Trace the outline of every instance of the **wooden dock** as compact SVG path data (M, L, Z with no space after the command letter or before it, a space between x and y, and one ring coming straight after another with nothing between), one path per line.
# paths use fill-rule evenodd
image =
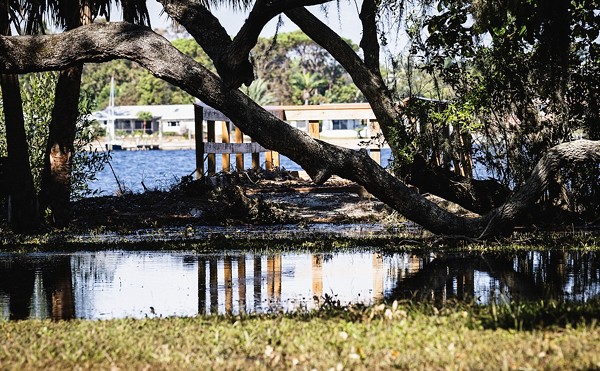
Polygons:
M221 153L222 169L226 172L231 171L230 164L230 155L236 155L236 170L240 171L245 169L244 158L245 153L252 153L252 168L256 169L260 167L259 153L265 153L265 167L267 171L279 166L279 154L252 141L245 143L243 134L239 128L235 127L229 118L219 111L207 106L195 104L196 160L196 178L199 179L205 175L205 169L209 170L207 173L210 177L216 173L216 155ZM368 103L354 103L350 104L337 104L294 106L265 106L264 108L280 119L287 121L304 121L308 122L307 130L309 135L314 138L320 139L320 121L325 120L339 120L358 119L367 121L367 138L377 136L380 132L379 125L371 108ZM371 156L376 162L381 163L381 145L371 145L369 149ZM216 142L215 129L217 125L221 125L221 143ZM208 134L205 142L204 138L204 132ZM207 163L205 167L205 155Z

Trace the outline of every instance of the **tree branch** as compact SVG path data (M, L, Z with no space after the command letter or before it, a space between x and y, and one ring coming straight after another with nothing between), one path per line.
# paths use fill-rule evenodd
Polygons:
M377 25L376 21L377 11L377 5L375 0L364 0L360 12L360 18L363 28L363 35L361 39L360 46L364 52L364 58L366 67L372 72L378 75L380 70L379 61L379 46L377 34Z
M227 48L232 44L232 40L225 29L217 18L204 6L202 1L198 0L159 0L167 14L185 27L212 60L220 76L225 79L229 72L223 65L221 61L221 57ZM248 76L248 71L252 74L252 65L247 59L243 66L239 66L245 73L240 73L240 77L244 75L243 79L253 78L253 75Z
M355 84L367 98L376 116L385 137L390 138L399 137L400 141L407 139L404 127L400 122L401 113L398 106L392 101L390 93L386 86L378 68L375 70L369 69L349 45L335 32L304 8L297 8L285 12L286 16L299 26L303 32L329 52L344 68L351 76ZM388 141L393 153L398 153L396 141Z
M600 141L580 140L563 143L553 147L547 151L538 162L531 173L523 186L516 192L501 206L489 213L491 217L498 221L490 226L492 230L486 232L486 235L492 235L511 230L515 221L518 221L541 196L551 182L555 181L558 170L584 163L593 163L600 164Z
M559 168L571 163L587 160L600 164L600 141L581 140L562 144L549 151L538 164L528 183L503 206L480 218L465 218L452 214L429 201L383 169L370 159L366 151L357 151L332 145L311 138L305 133L280 120L259 106L240 91L227 89L219 78L192 59L182 54L165 39L146 27L123 23L109 23L84 26L58 35L0 37L0 74L58 70L83 62L100 62L123 58L138 62L154 75L179 87L225 114L245 133L265 147L278 151L300 165L316 180L323 181L332 173L358 183L379 199L397 210L406 217L434 233L461 235L478 238L485 231L484 238L509 231L518 217L538 198L541 191Z
M199 43L213 61L219 74L229 89L236 89L243 84L250 85L254 79L253 67L249 59L250 52L257 42L261 31L270 20L287 9L303 6L322 4L333 0L284 0L280 1L266 0L257 0L243 25L232 41L229 36L216 17L198 0L159 0L163 5L165 12L182 24Z

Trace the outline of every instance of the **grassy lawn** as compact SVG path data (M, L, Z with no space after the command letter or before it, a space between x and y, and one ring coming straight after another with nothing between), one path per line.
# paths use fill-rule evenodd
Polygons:
M114 370L195 369L298 369L302 370L379 369L600 369L600 330L596 325L599 309L599 303L561 307L545 304L499 308L457 305L439 310L431 306L405 304L362 308L327 308L308 314L150 319L140 320L82 321L56 322L31 320L18 322L0 322L0 369L110 369Z

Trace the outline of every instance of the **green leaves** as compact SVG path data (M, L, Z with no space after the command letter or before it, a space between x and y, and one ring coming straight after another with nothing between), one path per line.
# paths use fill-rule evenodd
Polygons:
M24 75L23 80L23 86L21 90L26 133L30 156L30 161L35 187L39 191L41 180L41 174L44 166L46 146L54 101L54 95L57 77L56 73L49 72ZM72 187L72 198L79 198L93 193L86 184L95 178L95 173L101 170L110 158L109 153L91 149L90 146L102 133L97 122L93 121L88 117L92 107L92 101L88 95L82 94L79 105L80 114L76 127L75 156L73 160ZM3 131L5 125L0 125L0 152L5 146Z

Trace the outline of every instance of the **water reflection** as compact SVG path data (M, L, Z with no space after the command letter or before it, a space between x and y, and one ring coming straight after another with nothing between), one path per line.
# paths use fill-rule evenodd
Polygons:
M305 310L318 306L326 298L344 303L370 303L398 299L426 300L441 303L448 300L465 300L486 303L491 301L530 300L586 301L600 296L600 260L596 252L526 252L515 254L497 254L402 253L390 255L375 253L315 254L252 254L198 255L193 253L129 252L112 251L63 254L0 254L0 318L9 319L40 318L64 319L77 318L98 319L103 318L173 316L192 316L197 314L263 312Z
M65 319L74 318L75 311L74 307L71 262L70 256L64 255L31 255L27 256L13 256L0 260L0 313L3 318L10 319L42 318Z

